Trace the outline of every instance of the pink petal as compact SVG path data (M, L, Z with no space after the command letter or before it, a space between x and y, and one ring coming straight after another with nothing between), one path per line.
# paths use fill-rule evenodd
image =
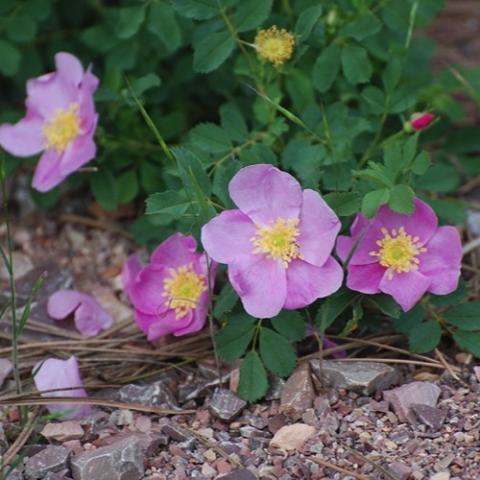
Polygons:
M60 170L60 175L65 178L83 166L95 157L96 153L96 146L93 139L93 132L85 135L82 135L75 139L66 149L61 157Z
M317 192L309 189L303 191L303 201L300 216L300 222L299 226L300 234L298 241L300 247L300 251L305 261L317 266L322 266L330 255L335 243L336 238L341 226L339 219Z
M353 248L355 241L355 237L348 237L340 234L337 238L336 248L336 252L341 261L345 262Z
M191 236L186 236L180 233L176 233L168 238L155 249L151 256L151 263L155 263L164 266L172 268L177 268L187 264L196 262L200 256L196 251L197 245L195 239Z
M73 397L86 398L87 394L84 388L79 369L78 362L75 356L71 356L68 360L62 360L51 358L39 363L34 367L33 372L34 382L36 387L40 392L60 388L68 388L79 387L77 389L42 393L42 396L49 397ZM57 405L46 405L51 413L63 413L65 419L73 419L82 418L90 414L91 410L88 405L61 404Z
M251 239L255 234L256 228L251 219L239 210L228 210L221 213L203 226L201 236L202 244L209 256L218 262L225 263L229 263L233 262L242 256L251 256L253 248Z
M61 155L54 150L46 150L41 157L37 165L32 181L32 187L38 191L43 192L49 191L63 181L64 177L60 171Z
M413 271L398 273L394 273L392 279L388 279L387 271L384 275L380 283L380 290L385 293L391 295L402 308L405 312L409 310L419 301L429 288L431 280L418 271L412 270Z
M299 217L302 200L302 192L300 184L290 174L283 172L269 164L259 164L243 168L234 176L229 185L229 192L232 199L242 212L251 218L255 223L264 225L274 222L279 218L294 219Z
M208 298L208 290L200 298L198 304L196 308L192 313L192 318L191 322L188 326L179 328L178 325L174 332L174 336L181 336L190 333L198 332L203 328L206 323L209 305Z
M163 336L174 333L178 330L185 329L192 323L194 315L193 311L188 312L184 317L177 319L174 310L169 310L163 314L156 316L143 316L142 312L137 312L136 315L137 320L147 328L142 330L147 334L148 341L153 341Z
M254 317L261 318L271 318L277 315L283 307L286 299L286 278L285 269L280 262L272 260L266 260L262 257L250 257L248 261L244 259L238 264L230 264L228 271L229 279L233 287L241 299L243 305L248 314Z
M56 69L58 73L59 77L67 83L73 84L75 87L79 87L83 79L84 73L83 67L81 63L78 58L71 54L66 52L60 52L55 55L55 61Z
M338 344L326 337L324 337L323 344L323 348L324 350L332 348L338 347ZM340 350L332 353L330 354L335 358L346 358L348 353L344 350Z
M49 297L47 305L47 310L50 317L56 320L62 320L74 313L75 326L81 334L88 337L97 335L100 331L108 329L113 324L113 319L93 297L74 290L59 290Z
M0 145L4 150L13 155L21 157L26 157L38 154L44 150L45 144L42 131L43 123L43 119L38 115L33 112L28 112L26 116L15 124L4 124L0 126Z
M312 303L319 298L325 297L333 293L339 289L342 283L343 277L343 272L341 267L332 257L328 257L324 265L320 267L313 265L301 260L294 260L290 262L287 271L287 294L284 308L289 309L303 308Z
M422 274L430 278L431 282L429 292L439 295L443 295L453 292L457 288L460 275L460 271L462 255L462 249L460 236L456 228L449 226L439 227L436 234L431 238L426 247L427 251L419 257L420 262L419 269Z
M355 265L349 264L348 268L347 283L347 287L352 290L368 294L373 294L380 293L380 283L385 273L386 269L377 262L366 265Z
M141 270L143 266L138 256L136 255L130 255L125 262L123 266L121 275L122 279L122 285L125 292L129 297L130 294L130 290L137 276Z

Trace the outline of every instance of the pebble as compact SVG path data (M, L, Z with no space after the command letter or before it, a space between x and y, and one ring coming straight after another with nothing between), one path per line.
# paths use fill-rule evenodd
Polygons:
M315 433L315 427L301 423L294 423L296 424L287 425L279 429L271 440L269 445L287 451L300 449Z
M163 381L159 381L146 386L131 384L125 386L118 390L117 395L117 400L127 403L138 403L146 406L150 406L166 408L177 409L178 405L174 395L168 386Z
M250 470L245 468L245 469L236 470L220 478L223 480L257 480L257 478Z
M2 387L5 380L12 371L13 367L12 363L9 359L5 358L0 358L0 387Z
M293 419L296 420L300 419L305 410L311 408L315 397L315 393L311 377L310 368L308 363L303 363L297 368L284 385L281 396L280 411L284 413Z
M227 389L217 388L208 406L211 413L218 418L228 422L232 420L240 414L247 404L244 400L240 399L236 394Z
M450 473L447 471L442 471L444 472L439 472L430 477L430 480L450 480Z
M413 412L416 416L419 421L424 424L435 430L440 429L444 422L446 417L446 412L438 408L427 405L417 404L412 404L410 407Z
M27 459L25 466L25 475L27 479L35 480L44 478L47 474L61 471L67 467L70 455L70 450L62 446L56 446L50 445L38 453Z
M41 435L50 440L51 439L61 442L65 442L71 440L78 440L84 436L84 431L79 421L64 421L66 422L54 423L50 423L46 424L40 433Z

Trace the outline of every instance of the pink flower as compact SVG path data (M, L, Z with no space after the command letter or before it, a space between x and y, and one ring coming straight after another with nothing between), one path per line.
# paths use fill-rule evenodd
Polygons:
M0 146L10 154L21 157L28 157L43 152L33 177L32 186L39 191L44 192L53 188L63 181L66 177L95 157L96 147L93 138L98 117L95 110L93 95L98 85L98 79L90 72L90 68L85 72L79 60L69 53L57 53L55 57L56 71L27 81L26 116L15 124L5 124L0 126Z
M171 236L156 248L150 259L150 263L143 267L135 256L131 256L124 265L122 276L124 284L124 289L134 306L136 320L139 326L151 341L170 333L179 336L198 331L202 329L205 323L208 310L208 268L206 254L196 253L196 243L195 238L178 233ZM216 265L212 264L210 268L210 286L213 290Z
M345 262L357 240L359 242L348 265L347 285L350 289L368 294L385 293L391 295L404 311L411 309L427 291L440 296L453 292L458 285L462 253L459 232L452 226L438 227L437 217L431 208L421 200L415 198L415 211L410 215L395 213L386 206L382 206L373 220L369 221L359 213L351 226L351 237L339 236L337 243L337 254Z
M416 113L411 116L410 121L410 127L415 131L420 131L425 129L432 123L435 118L434 114L427 112L421 113Z
M37 389L44 397L73 397L86 398L87 394L84 388L79 369L78 362L75 356L71 356L68 360L61 360L53 358L48 359L35 365L32 373L34 378L34 382ZM82 418L88 415L92 409L87 405L73 404L46 405L51 413L60 413L64 414L63 418L68 419L75 419ZM65 390L41 393L44 391L58 389L60 388L68 388Z
M93 297L77 291L71 290L60 290L51 295L48 300L47 309L49 316L56 320L61 320L65 319L74 313L74 320L77 330L83 335L89 337L97 335L102 330L109 329L113 322L113 319Z
M276 316L283 308L295 309L307 306L318 298L328 296L340 287L343 275L341 267L330 255L340 228L340 221L317 192L307 189L302 191L300 184L290 175L268 164L260 164L241 169L229 183L229 192L238 209L224 211L204 226L202 230L202 242L207 253L216 261L228 264L228 273L231 284L241 298L244 308L250 315L260 318L270 318Z

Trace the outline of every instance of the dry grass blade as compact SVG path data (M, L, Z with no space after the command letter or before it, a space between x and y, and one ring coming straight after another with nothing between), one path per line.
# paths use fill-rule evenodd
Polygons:
M371 465L380 472L387 478L391 480L399 480L396 476L391 473L386 469L379 465L351 447L345 446L345 448L355 455Z
M309 460L313 462L318 464L336 471L343 474L348 475L358 480L369 480L369 478L363 474L359 474L355 472L336 465L330 462L314 457L308 457Z
M453 369L456 367L454 367L448 363L444 356L438 348L435 348L435 353L437 357L438 357L440 361L445 367L445 368L450 374L454 379L461 383L468 388L468 384L465 382L459 377L458 376Z
M415 360L401 359L391 358L375 357L371 358L365 357L367 358L343 358L335 359L335 361L351 363L360 362L374 362L398 364L403 364L434 368L445 370L445 368L443 365L431 362L426 362Z

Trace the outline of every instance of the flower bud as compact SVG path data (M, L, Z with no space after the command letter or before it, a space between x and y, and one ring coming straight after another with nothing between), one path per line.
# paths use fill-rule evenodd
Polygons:
M414 131L421 131L425 129L432 123L436 116L432 113L426 112L419 113L413 113L406 127L406 130L411 132Z

